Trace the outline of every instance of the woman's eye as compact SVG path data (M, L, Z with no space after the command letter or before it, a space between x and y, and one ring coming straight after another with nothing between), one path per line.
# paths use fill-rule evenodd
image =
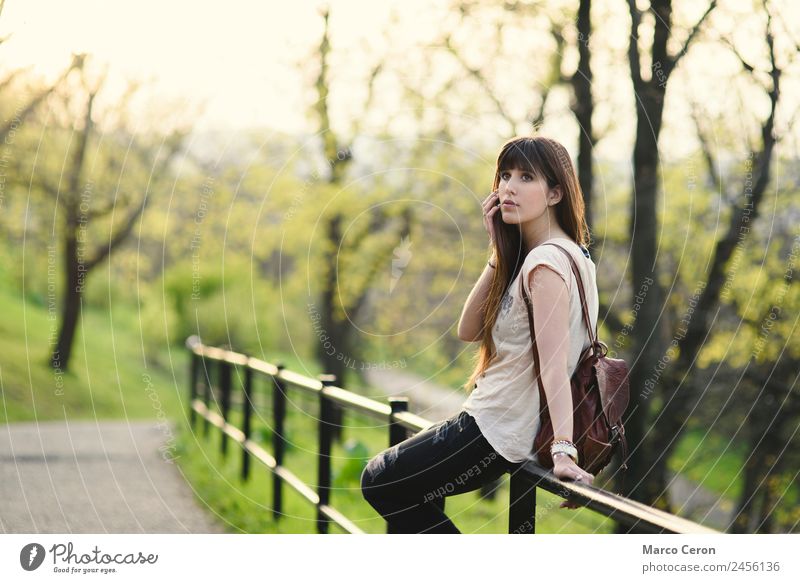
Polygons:
M501 172L500 175L500 179L503 180L507 180L511 177L509 172ZM532 175L528 173L522 173L522 178L529 181L533 179Z

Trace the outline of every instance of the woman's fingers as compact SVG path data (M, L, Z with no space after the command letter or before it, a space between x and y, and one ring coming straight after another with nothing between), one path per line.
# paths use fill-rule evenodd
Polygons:
M594 479L594 475L586 472L565 456L561 456L558 460L565 460L556 462L556 466L555 470L556 476L560 479L572 480L577 483L586 484L591 484ZM560 508L578 509L581 505L565 500L560 503Z
M493 192L483 201L482 205L484 214L488 212L491 207L497 207L497 203L498 197L497 192Z
M582 470L581 468L575 465L572 471L572 479L579 481L583 483L591 484L593 482L594 476L591 474Z
M483 214L484 224L490 236L491 241L494 242L494 234L493 217L498 209L501 208L496 203L497 192L493 192L484 202L483 209Z

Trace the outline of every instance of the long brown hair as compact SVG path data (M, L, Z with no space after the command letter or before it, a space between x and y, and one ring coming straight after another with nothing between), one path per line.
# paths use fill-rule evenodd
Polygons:
M590 236L585 219L585 208L583 196L571 158L563 145L552 139L539 136L533 137L519 136L513 138L504 144L498 156L492 191L498 188L501 173L513 169L530 172L534 176L545 180L549 188L561 186L562 198L554 207L559 226L579 245L589 247ZM525 251L519 225L504 223L501 213L497 212L493 218L495 237L494 249L497 261L487 296L481 308L485 314L481 345L476 356L474 369L468 380L463 386L468 392L473 389L477 378L486 370L496 354L491 332L496 322L500 303L508 287L518 274L525 259Z

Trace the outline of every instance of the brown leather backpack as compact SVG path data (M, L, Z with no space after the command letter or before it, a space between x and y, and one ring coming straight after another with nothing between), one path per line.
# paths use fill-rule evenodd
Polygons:
M629 403L629 380L628 367L624 360L607 357L608 346L599 340L591 325L582 278L574 258L567 250L555 243L542 243L556 246L569 258L579 289L584 321L589 334L590 344L583 352L571 380L573 407L573 440L578 451L578 465L586 471L595 475L609 463L617 450L622 449L622 469L627 469L627 446L622 418ZM546 396L541 380L540 361L536 342L532 306L521 277L522 296L526 304L531 335L534 366L540 397L540 428L534 440L534 446L540 466L551 469L554 465L550 453L550 446L554 439L553 429L548 410Z

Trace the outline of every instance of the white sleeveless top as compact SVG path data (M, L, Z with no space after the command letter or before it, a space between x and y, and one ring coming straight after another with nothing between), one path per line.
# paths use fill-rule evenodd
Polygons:
M504 458L515 463L531 460L537 461L533 447L533 440L539 428L540 397L533 366L532 344L526 307L519 288L519 277L524 275L524 285L531 298L529 274L534 267L543 263L557 272L566 283L570 292L570 351L567 364L567 376L571 377L577 366L580 355L590 344L588 332L584 323L578 287L569 260L562 251L552 245L539 245L529 252L518 275L507 290L500 305L500 311L492 334L498 356L477 380L476 385L462 406L475 420L481 432L492 447ZM571 240L560 238L547 240L558 244L571 253L577 264L583 280L591 324L595 329L599 307L595 265L585 249Z

